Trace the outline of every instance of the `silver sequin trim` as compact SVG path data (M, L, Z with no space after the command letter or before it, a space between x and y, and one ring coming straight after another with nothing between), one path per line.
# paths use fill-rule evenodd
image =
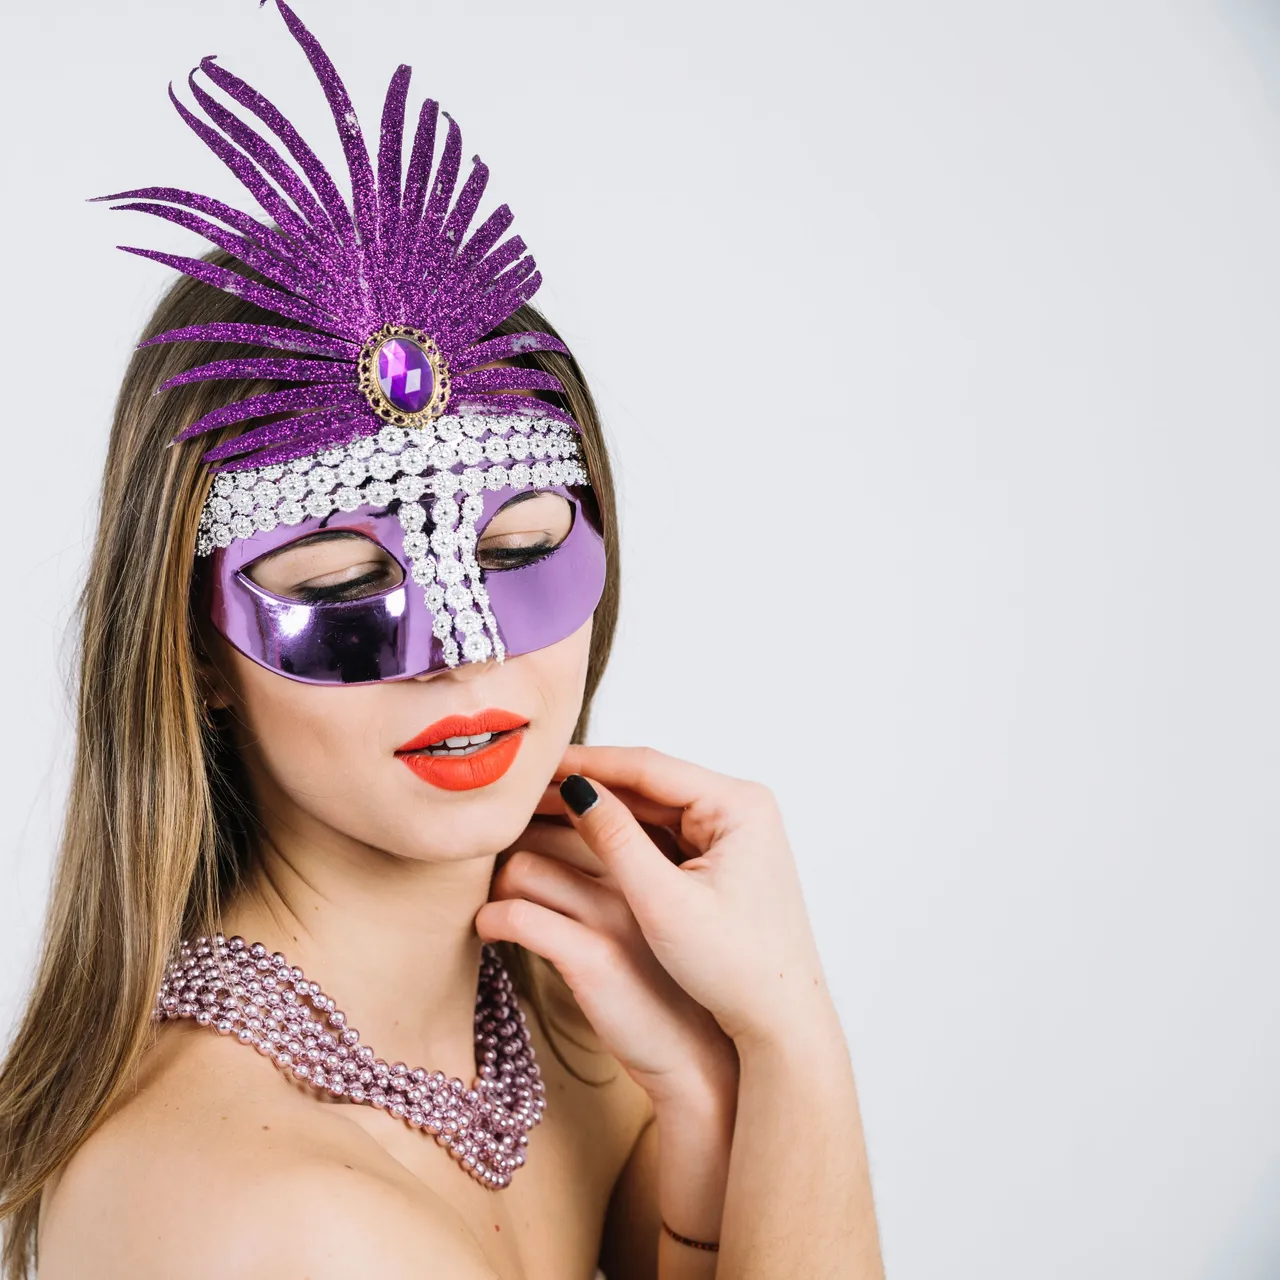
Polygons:
M284 464L217 475L201 514L196 550L200 557L254 533L368 505L382 508L397 498L413 580L423 589L449 666L506 656L475 556L475 522L483 511L482 490L589 485L576 431L555 419L522 415L446 415L421 428L384 427L378 434Z

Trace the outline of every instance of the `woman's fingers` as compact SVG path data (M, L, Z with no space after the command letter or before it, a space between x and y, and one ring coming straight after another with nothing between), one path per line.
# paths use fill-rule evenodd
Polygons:
M608 975L617 962L617 947L608 938L576 920L561 914L539 903L520 898L486 902L475 916L476 931L485 942L504 940L524 947L551 962L578 995L582 984L595 976Z
M571 745L566 750L561 767L567 772L582 773L599 780L618 792L625 790L675 811L683 810L696 802L717 799L742 784L737 780L646 747L624 747Z
M648 836L631 810L605 786L578 775L570 775L562 785L561 792L572 822L587 844L610 872L643 925L647 906L660 911L662 903L684 898L690 887L689 878L681 873Z
M657 805L667 816L656 821L680 833L685 853L703 854L735 831L775 819L777 806L771 791L757 783L724 775L647 748L571 746L567 748L559 770L581 772L605 783L618 794L628 797L628 805L644 820L650 820L641 805ZM630 796L640 797L633 805Z
M621 937L634 929L630 911L616 891L609 888L599 879L554 858L522 849L514 852L495 876L491 890L492 900L522 898L535 902L612 936Z
M521 835L510 847L508 852L525 849L555 857L589 874L601 877L608 876L607 868L586 844L582 837L568 822L563 801L557 788L555 792L559 821L544 817L535 817ZM700 852L669 827L655 825L642 819L640 825L648 836L670 861L679 866Z
M684 811L678 807L661 803L624 787L611 787L614 793L642 822L669 828L678 828ZM538 815L563 817L564 809L559 790L559 781L575 770L563 765L556 772L556 779L548 784L535 810Z
M569 823L565 815L563 802L558 803L559 822L544 818L535 818L510 848L508 857L513 856L517 850L525 850L557 859L582 872L597 877L607 876L607 870L597 856L593 853L579 834Z

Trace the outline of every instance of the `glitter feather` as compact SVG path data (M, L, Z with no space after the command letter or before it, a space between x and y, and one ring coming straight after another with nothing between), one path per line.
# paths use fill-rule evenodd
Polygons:
M524 393L562 391L559 381L540 369L478 367L531 351L566 351L564 344L543 332L488 336L535 293L542 279L520 236L504 237L514 219L504 204L471 229L489 181L489 170L477 156L460 188L463 140L457 123L428 98L419 109L408 164L403 161L410 68L396 68L383 101L375 168L349 95L331 60L285 0L274 2L319 82L343 145L350 203L312 148L268 98L207 56L187 79L199 116L169 89L170 98L185 123L232 172L268 218L268 222L204 195L164 186L144 187L102 198L179 225L227 252L256 278L192 257L121 245L302 326L213 323L170 330L144 342L215 341L328 357L310 360L257 356L212 362L172 378L161 389L216 378L263 379L306 384L250 397L210 412L181 432L179 441L240 422L244 431L203 455L232 469L280 462L377 432L384 423L358 385L357 361L366 344L389 323L431 336L451 373L450 409L486 414L539 412L574 426L570 415ZM197 70L244 115L223 104L196 77ZM434 163L440 114L448 124L438 163Z
M236 436L207 452L203 457L214 462L241 455L241 460L229 468L268 465L262 451L298 447L291 457L323 448L331 433L346 431L349 438L354 415L347 410L323 410L278 419Z
M272 102L237 76L221 67L213 57L201 60L200 68L209 79L240 105L252 113L282 142L298 164L327 213L335 234L342 242L351 243L353 236L349 210L331 176L310 147Z
M353 391L344 395L340 389L331 384L324 385L261 393L220 407L198 419L175 437L175 441L181 441L202 433L229 425L276 413L337 407L348 401L354 408L359 398Z
M169 379L157 389L157 393L173 387L199 381L237 379L274 380L313 383L354 382L347 364L333 361L268 358L246 358L217 361L188 370ZM494 373L500 370L488 370L481 372ZM472 378L478 376L473 373L465 376Z
M238 343L330 355L353 360L358 356L359 348L357 344L306 330L265 325L223 322L183 327L161 333L139 343L139 347L171 342L188 341Z

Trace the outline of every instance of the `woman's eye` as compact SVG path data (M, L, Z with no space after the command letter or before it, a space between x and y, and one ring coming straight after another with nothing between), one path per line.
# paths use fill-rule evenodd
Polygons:
M492 570L518 568L540 559L558 547L568 535L573 523L573 506L561 495L544 492L516 497L495 514L483 531L476 547L476 559L482 569Z
M362 535L334 531L305 539L259 559L245 571L252 580L276 596L305 603L322 603L360 599L385 592L403 581L403 573L399 564L386 550Z
M391 573L388 565L375 561L367 561L332 573L324 574L297 584L290 593L291 597L307 601L320 601L338 599L354 599L377 593L398 582L398 575Z

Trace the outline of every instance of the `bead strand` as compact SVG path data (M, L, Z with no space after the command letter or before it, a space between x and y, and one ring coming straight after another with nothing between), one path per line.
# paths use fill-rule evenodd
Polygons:
M492 946L484 945L475 1016L477 1077L469 1089L461 1079L378 1059L330 998L279 952L269 954L263 944L218 935L180 942L177 957L168 967L152 1014L156 1021L187 1018L254 1047L294 1079L347 1101L373 1106L434 1137L470 1175L487 1187L501 1190L525 1161L529 1131L541 1120L547 1102L523 1010L519 1009L513 983Z

